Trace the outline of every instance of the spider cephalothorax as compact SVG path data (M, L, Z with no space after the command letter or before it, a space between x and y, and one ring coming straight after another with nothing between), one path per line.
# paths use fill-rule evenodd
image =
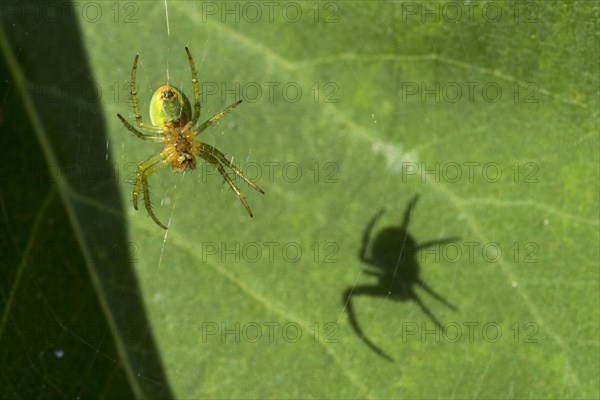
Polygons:
M264 194L262 190L252 182L218 150L212 146L197 140L196 136L241 103L241 99L195 128L201 111L199 85L193 60L187 46L186 49L192 75L192 81L194 92L194 105L193 112L189 101L182 91L173 86L165 85L158 88L153 95L150 104L150 116L152 125L143 122L139 109L136 85L136 76L138 56L135 57L132 72L131 96L135 115L136 122L139 128L152 133L152 135L142 133L131 125L118 113L118 117L127 128L138 137L144 140L160 142L164 144L163 150L141 163L138 167L133 195L134 208L138 210L138 200L140 187L143 191L146 210L155 222L163 228L168 229L157 219L152 210L147 178L162 168L170 165L173 171L181 173L188 169L194 169L196 165L196 157L201 157L216 167L219 172L240 199L251 217L252 212L240 190L227 173L225 167L229 168L239 177L256 190Z
M195 137L195 132L190 129L187 124L182 128L177 127L173 124L169 124L168 128L165 132L165 138L163 151L161 153L165 160L170 163L173 171L181 173L188 169L195 169L196 165L196 155L200 146L200 142Z

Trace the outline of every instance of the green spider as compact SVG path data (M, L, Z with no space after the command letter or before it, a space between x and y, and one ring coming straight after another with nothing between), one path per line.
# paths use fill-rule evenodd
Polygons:
M252 212L240 190L227 173L225 167L229 168L254 189L263 194L262 190L250 180L218 150L212 146L197 140L196 136L240 104L242 100L236 102L203 123L196 130L194 127L199 119L201 110L199 85L194 62L188 48L185 47L190 65L194 95L194 109L193 116L190 102L182 91L173 86L167 85L159 87L153 94L150 104L150 116L152 124L148 124L143 121L139 109L136 86L136 74L139 55L135 55L131 77L131 95L136 121L139 128L154 134L148 135L137 130L118 113L117 116L129 131L141 139L151 141L164 143L163 150L147 159L138 166L135 186L133 192L133 207L138 210L138 199L141 186L143 191L145 207L154 222L164 229L169 229L157 219L152 209L148 184L148 177L162 168L170 165L174 172L182 173L187 169L194 169L196 165L196 156L200 157L214 165L241 201L252 218Z

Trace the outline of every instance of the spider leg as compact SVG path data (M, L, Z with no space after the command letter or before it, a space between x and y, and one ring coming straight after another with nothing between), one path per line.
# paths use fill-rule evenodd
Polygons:
M160 222L153 212L150 200L150 196L148 184L147 177L145 174L142 181L143 183L143 187L144 197L145 207L148 213L156 224L160 226L162 228L166 230L168 229L165 225Z
M150 195L148 183L148 177L159 170L168 165L168 164L164 159L161 153L159 153L152 156L140 164L136 176L136 181L133 193L133 204L135 209L138 210L138 201L140 185L143 191L145 207L148 213L156 224L166 230L166 226L160 222L153 212L150 200Z
M189 62L192 75L192 80L194 95L194 111L192 119L192 125L196 124L201 112L200 95L199 84L195 67L195 64L188 48L185 47Z
M250 216L253 217L252 211L247 203L245 198L237 186L226 172L223 166L216 157L212 154L201 149L198 153L198 155L212 164L216 167L225 180L236 194L240 200L243 204Z
M162 128L153 126L144 122L143 122L141 114L139 108L136 85L136 80L137 66L139 55L136 55L134 60L131 77L131 97L132 101L137 125L141 128L154 133L160 133L162 130Z
M224 154L217 149L212 146L205 143L200 143L201 151L211 154L215 158L221 163L234 171L235 174L243 180L249 185L260 193L264 194L264 191L246 177L241 170L240 170L232 163L226 158Z
M208 120L203 123L197 130L198 134L204 130L212 124L220 119L226 114L232 110L239 105L242 101L243 100L240 100L235 103L231 105L224 110L214 116Z
M136 129L130 124L119 114L117 114L118 117L128 130L134 134L134 135L143 140L146 140L160 142L164 142L164 137L155 136L147 135L141 132Z

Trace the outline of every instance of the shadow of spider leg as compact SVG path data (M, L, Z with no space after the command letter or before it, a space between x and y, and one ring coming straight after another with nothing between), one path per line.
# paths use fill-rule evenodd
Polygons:
M355 333L361 340L365 344L380 356L393 363L394 360L387 354L370 340L362 330L357 319L352 300L354 296L366 295L376 297L381 296L381 294L378 287L363 285L356 287L347 289L344 295L343 299L347 308L350 323Z
M457 307L448 301L434 290L422 280L418 279L413 286L419 287L426 292L432 297L453 311L457 311ZM413 293L413 299L419 306L424 313L428 315L440 331L445 332L443 325L439 321L423 302L421 300L420 295L418 295L411 290ZM453 237L451 238L426 242L415 247L416 252L429 247L433 247L455 242L460 239L457 237Z
M443 332L445 332L444 326L440 322L435 316L431 310L423 303L420 296L416 293L412 292L412 299L419 307L432 321L435 324L436 328ZM415 284L417 285L421 285L421 288L427 292L443 304L455 311L457 309L449 303L442 297L435 292L427 285L423 282Z

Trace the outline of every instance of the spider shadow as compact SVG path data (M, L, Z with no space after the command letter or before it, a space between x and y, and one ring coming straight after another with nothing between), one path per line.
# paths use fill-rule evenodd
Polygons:
M409 225L412 213L418 200L418 195L414 195L404 213L402 224L396 227L386 227L379 232L373 241L369 255L368 249L374 227L383 214L384 209L380 210L371 220L364 231L359 257L360 261L376 268L364 270L366 274L377 278L377 282L373 284L364 284L350 287L344 292L342 301L346 308L350 323L354 331L369 348L382 357L390 361L394 360L366 336L361 327L354 307L353 300L356 296L363 296L378 297L395 301L414 301L419 307L433 322L438 330L443 331L443 326L428 306L421 299L422 292L456 312L457 308L422 280L420 276L420 267L417 256L418 252L427 248L438 246L456 241L457 237L418 243L409 232Z
M75 4L66 1L57 13L46 19L44 11L55 10L42 0L28 0L7 6L0 29L5 53L0 62L4 98L0 104L2 190L0 194L1 226L0 237L12 239L16 255L2 253L2 276L14 286L14 302L2 304L7 323L1 339L10 346L3 346L2 375L4 397L87 397L130 398L134 397L173 398L142 298L135 270L135 254L140 248L127 233L126 216L119 187L119 167L111 154L99 83L95 79L76 16L80 13ZM17 280L21 250L26 267ZM34 252L26 256L28 236ZM35 326L35 334L28 333ZM11 173L5 175L5 166Z

